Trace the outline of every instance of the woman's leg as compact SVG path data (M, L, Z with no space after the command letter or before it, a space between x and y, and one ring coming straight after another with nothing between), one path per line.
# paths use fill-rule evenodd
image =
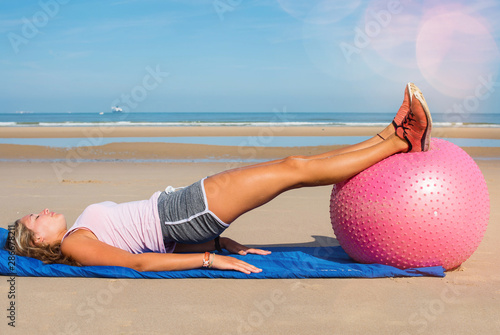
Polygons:
M359 150L370 147L381 142L385 139L389 138L395 131L394 127L390 123L385 129L376 136L369 138L369 139L359 143L339 148L326 152L320 154L303 157L309 159L322 158L329 157L350 152ZM279 159L277 160L269 161L261 163L254 164L247 167L244 167L240 169L251 168L278 163L283 161L285 159Z
M321 155L309 157L299 156L289 157L282 160L235 169L223 172L210 177L205 180L205 189L210 210L226 223L230 223L244 213L266 203L285 191L301 187L327 185L344 181L376 163L394 154L407 150L408 146L407 142L392 134L385 141L379 140L376 144L366 147L362 145L355 150L346 152L335 151L330 155L325 156Z
M351 146L308 157L298 156L226 171L210 177L205 180L205 187L209 208L221 219L227 223L231 223L242 214L266 203L285 191L300 187L326 185L337 183L349 178L380 161L396 153L409 151L420 151L427 150L430 142L430 136L426 136L428 130L432 129L430 114L420 101L424 98L410 99L411 95L421 96L421 92L413 85L409 83L405 88L404 101L392 123L380 133L381 138L377 136L358 144Z
M405 86L404 97L403 102L398 111L394 119L394 121L385 128L377 135L365 141L352 145L344 147L320 154L316 155L306 157L310 159L317 158L323 158L346 153L367 148L374 145L379 143L388 138L395 133L395 128L394 124L399 124L409 111L411 102L410 95L410 87L411 83ZM270 161L257 164L251 166L252 168L256 166L264 166L281 162L284 160L280 159L278 160ZM415 91L416 87L412 90Z
M307 156L307 158L320 158L329 157L335 155L346 153L370 147L376 144L380 143L385 139L389 138L393 134L395 133L395 129L391 123L385 129L376 136L374 136L369 139L359 143L352 145L347 146L337 149L324 153L316 155L311 156Z

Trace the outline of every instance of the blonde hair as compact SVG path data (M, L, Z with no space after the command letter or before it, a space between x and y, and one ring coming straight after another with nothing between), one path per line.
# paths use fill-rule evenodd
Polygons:
M14 250L17 255L30 257L38 259L47 264L52 264L56 263L76 266L80 266L80 264L68 256L63 255L61 252L61 242L58 242L52 245L48 244L35 245L34 241L35 239L35 233L29 229L18 219L14 224L14 230L9 231L14 234L14 238L9 238L7 248L9 250Z

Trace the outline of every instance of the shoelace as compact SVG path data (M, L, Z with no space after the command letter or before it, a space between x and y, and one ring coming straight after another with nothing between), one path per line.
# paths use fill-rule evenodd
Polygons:
M416 121L415 117L412 111L410 110L403 120L400 127L402 127L405 135L407 134L407 130L409 130L411 126L414 126L414 123L412 122Z

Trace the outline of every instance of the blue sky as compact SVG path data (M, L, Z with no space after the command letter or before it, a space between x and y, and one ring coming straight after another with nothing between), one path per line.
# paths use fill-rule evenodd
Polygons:
M133 112L267 112L286 106L288 112L395 112L402 100L404 85L411 80L422 89L433 111L454 113L465 117L467 113L497 113L500 100L500 85L495 86L498 80L500 28L500 2L488 0L469 1L393 0L368 1L218 0L169 1L135 0L99 1L43 0L39 1L0 1L0 114L21 111L44 112L108 112L113 104L124 106Z

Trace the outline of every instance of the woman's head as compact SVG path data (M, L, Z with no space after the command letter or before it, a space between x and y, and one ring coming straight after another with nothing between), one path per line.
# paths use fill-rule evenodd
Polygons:
M29 214L15 221L13 234L15 238L7 240L12 244L7 246L7 250L15 250L16 255L30 257L39 259L46 263L59 263L71 265L79 265L75 262L62 254L60 249L62 237L66 231L66 221L63 215L48 211L48 209L46 209L37 214Z
M32 241L35 245L54 244L60 242L66 231L67 231L66 222L64 215L53 212L50 212L47 208L37 214L29 214L17 220L33 233L31 235Z

